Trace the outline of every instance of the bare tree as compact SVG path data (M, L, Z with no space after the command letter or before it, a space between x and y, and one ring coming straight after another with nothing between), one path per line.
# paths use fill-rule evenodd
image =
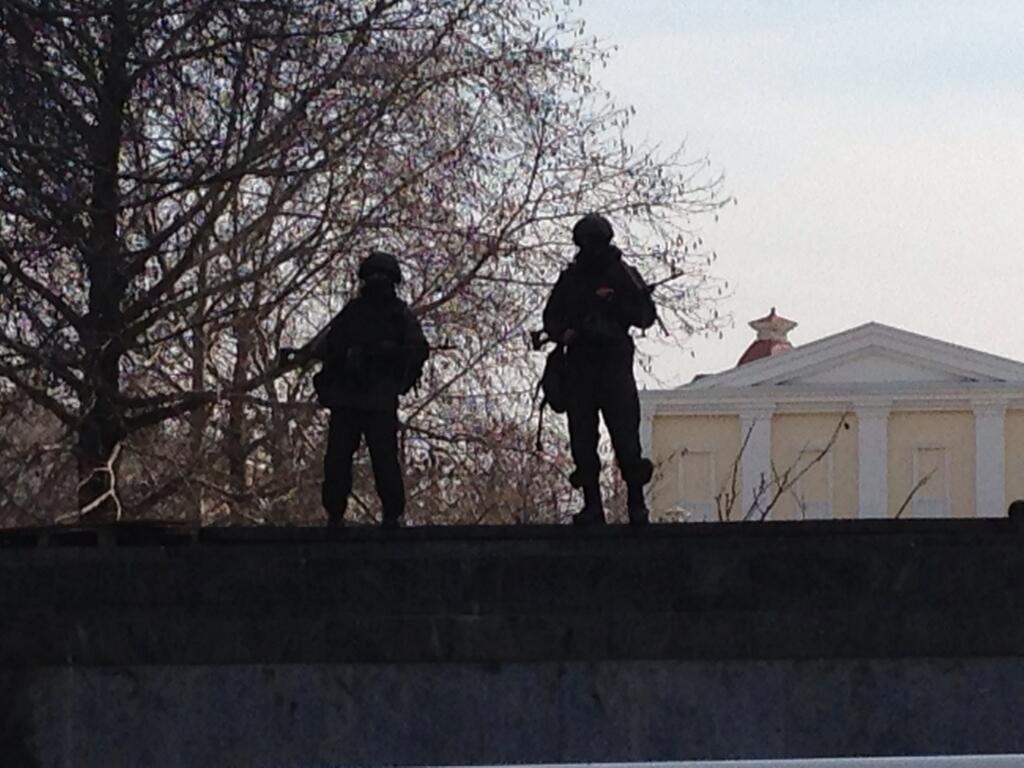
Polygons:
M612 214L649 275L684 274L661 294L667 322L680 336L716 326L709 258L690 231L690 217L719 208L718 182L700 162L628 143L629 110L610 104L591 79L591 67L608 52L582 37L582 27L549 2L497 0L423 4L399 0L357 1L10 0L0 13L0 393L11 406L46 415L48 446L70 442L77 467L77 510L93 517L181 514L203 521L301 520L315 513L320 417L309 403L309 383L275 365L276 348L312 334L342 303L357 259L372 245L401 252L407 267L407 294L426 325L457 348L435 357L430 377L406 413L406 456L416 478L412 498L438 498L437 478L419 469L444 455L451 464L453 496L479 487L489 465L536 474L539 460L522 451L533 366L521 337L568 252L568 224L589 209ZM495 494L487 503L519 505L519 518L530 518L551 490L521 483L519 502ZM6 446L14 466L33 445ZM423 506L424 519L440 513L437 504ZM59 506L67 483L51 486ZM49 471L65 466L50 451Z

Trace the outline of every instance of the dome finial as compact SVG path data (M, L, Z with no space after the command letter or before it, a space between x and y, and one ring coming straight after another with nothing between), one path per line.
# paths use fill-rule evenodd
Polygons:
M738 366L759 359L783 353L794 348L788 339L788 333L798 325L795 321L790 320L777 314L774 305L768 315L749 322L749 326L757 332L757 337L740 358Z

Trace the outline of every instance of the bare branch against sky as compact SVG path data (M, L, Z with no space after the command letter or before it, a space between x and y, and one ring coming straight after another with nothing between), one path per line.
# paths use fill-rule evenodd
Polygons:
M459 520L492 507L526 517L551 501L537 478L558 478L561 456L528 455L533 365L525 338L549 284L572 253L568 227L590 209L608 213L650 280L681 272L658 296L678 341L718 325L712 264L693 228L729 199L703 159L633 140L630 108L606 99L592 73L608 52L584 38L562 2L495 0L424 4L402 0L237 2L230 0L6 4L0 10L0 387L6 431L3 475L24 480L7 496L17 519L74 515L74 507L101 518L146 515L165 508L205 520L257 521L315 513L321 419L310 403L309 382L276 366L276 350L312 335L350 291L354 264L373 246L401 254L408 278L402 289L430 332L455 347L437 358L406 418L405 457L423 498L422 517L442 513ZM495 495L489 472L522 476L513 501ZM39 442L64 448L40 454Z
M616 44L618 49L600 77L616 98L627 98L638 110L633 126L642 136L672 144L685 138L694 154L709 153L740 205L723 211L719 223L703 228L704 239L723 256L718 270L734 290L724 307L735 315L736 327L721 340L694 341L695 360L681 354L661 356L656 369L662 380L679 383L699 373L731 367L750 339L745 323L775 306L801 324L793 338L797 345L872 320L1018 359L1024 358L1024 328L1016 320L1024 221L1024 89L1024 49L1020 44L1024 4L1011 0L818 3L793 0L639 0L626 14L620 1L584 0L587 33Z

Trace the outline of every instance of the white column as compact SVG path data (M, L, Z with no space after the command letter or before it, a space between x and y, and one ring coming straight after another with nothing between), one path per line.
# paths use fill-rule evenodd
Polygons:
M656 407L654 403L646 402L641 399L639 436L642 455L652 460L653 421L655 415Z
M1006 404L997 402L973 403L976 448L975 495L976 517L1001 517L1007 514L1005 494L1005 445L1004 428Z
M760 406L740 411L740 437L742 452L740 461L741 479L741 495L737 506L732 512L732 518L736 520L751 519L760 519L762 510L771 499L771 423L773 406Z
M656 403L648 401L641 397L640 402L640 421L639 436L642 456L653 462L654 458L652 454L653 448L653 422L656 411ZM649 508L654 509L655 505L654 490L655 483L651 482L645 485L644 496ZM655 467L655 475L658 475L658 467Z
M888 461L888 427L889 405L855 405L855 411L858 421L858 482L859 518L884 518L888 516L888 490L887 483Z

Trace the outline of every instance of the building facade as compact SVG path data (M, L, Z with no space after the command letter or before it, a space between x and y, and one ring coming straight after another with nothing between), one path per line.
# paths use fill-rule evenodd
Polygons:
M1005 516L1008 501L1024 497L1024 364L873 322L796 348L785 337L796 324L774 313L765 317L751 323L759 335L734 369L702 377L676 389L642 391L642 437L657 469L649 493L654 519L704 521L714 520Z

